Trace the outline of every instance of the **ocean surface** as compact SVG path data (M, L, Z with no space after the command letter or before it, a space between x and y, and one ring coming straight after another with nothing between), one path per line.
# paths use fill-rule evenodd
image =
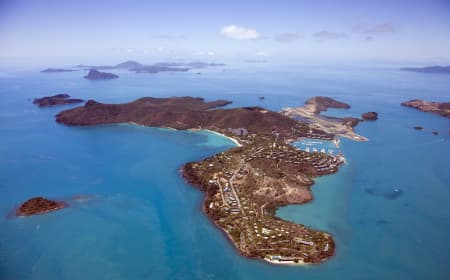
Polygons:
M272 279L450 279L450 134L450 121L443 117L400 106L400 102L415 98L439 101L450 101L450 76L397 71L396 67L315 67L260 64L232 65L185 73L138 74L122 71L119 79L108 81L89 81L82 78L84 72L41 74L38 70L0 70L0 279ZM320 265L306 266L277 266L241 257L220 231L214 227L200 210L203 194L183 181L178 170L185 162L199 160L234 146L230 140L205 132L190 132L126 125L110 125L94 127L69 127L55 123L53 115L74 105L40 109L31 103L32 98L65 92L75 97L114 103L131 101L140 97L200 96L209 100L225 98L234 101L230 106L260 106L275 110L290 106L300 106L307 98L317 95L327 95L352 105L350 110L331 110L325 114L340 116L357 116L366 111L378 111L378 121L361 123L355 131L369 138L369 142L357 142L341 139L340 148L348 161L336 174L317 178L313 187L314 201L308 204L283 207L276 212L279 217L332 233L337 241L337 252L334 258ZM10 215L20 203L35 196L66 200L71 207L44 215L20 218ZM424 131L413 130L416 125L424 126Z

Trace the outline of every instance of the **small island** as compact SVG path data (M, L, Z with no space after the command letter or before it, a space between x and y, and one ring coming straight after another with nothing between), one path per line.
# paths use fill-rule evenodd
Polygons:
M30 199L25 202L18 208L17 207L16 214L19 216L27 216L47 213L53 211L59 210L66 207L67 205L63 202L50 200L43 197L35 197Z
M71 69L54 68L49 68L45 69L39 72L44 73L55 73L68 72L72 72L77 71L79 70Z
M46 107L58 105L72 104L84 102L84 100L80 99L78 99L70 98L70 95L66 94L58 94L56 95L39 98L35 98L32 103L35 104L39 106L40 107Z
M121 104L105 104L90 100L83 106L63 111L56 116L56 121L68 125L92 125L122 123L128 123L156 127L166 127L184 130L208 130L229 138L236 143L236 147L200 161L186 163L181 169L183 177L191 184L199 188L205 195L202 207L204 213L221 229L242 255L278 264L320 263L333 256L335 247L333 237L328 233L283 220L275 216L276 209L281 206L307 203L313 199L310 189L314 182L314 177L335 173L344 161L342 154L333 155L323 152L310 152L302 151L289 144L302 137L312 137L322 139L335 139L335 135L317 128L316 124L300 121L281 113L268 110L260 107L220 108L231 102L226 100L206 101L202 98L186 97L160 98L144 97L129 103ZM348 108L349 105L325 98L316 98L324 107L333 106ZM308 102L309 106L318 107L316 102Z
M408 101L400 103L402 106L414 108L421 111L426 112L430 112L445 117L450 118L450 102L438 102L426 101L418 99Z
M223 66L226 64L218 63L196 62L161 62L149 65L142 64L138 62L130 60L120 63L116 65L112 65L90 66L81 64L73 67L78 68L83 68L97 70L103 70L124 69L138 73L143 73L154 74L162 72L186 72L192 69L201 69L211 67Z
M364 113L360 116L364 119L362 120L377 120L378 118L378 114L375 112L366 112L368 113Z
M416 72L420 73L437 74L450 74L450 66L429 66L425 67L410 67L400 68L400 70L405 71Z
M88 75L84 76L85 79L92 80L106 80L119 78L119 76L113 73L101 72L95 69L90 69Z

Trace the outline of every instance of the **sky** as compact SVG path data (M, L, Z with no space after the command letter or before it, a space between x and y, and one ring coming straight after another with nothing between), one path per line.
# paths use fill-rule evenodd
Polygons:
M0 63L17 62L25 63L34 61L94 63L114 59L118 62L124 59L157 60L185 59L190 60L282 60L309 61L394 62L417 64L436 63L450 63L450 0L380 0L376 1L336 0L313 1L293 0L212 1L188 0L149 0L145 1L83 0L72 1L52 0L0 0Z

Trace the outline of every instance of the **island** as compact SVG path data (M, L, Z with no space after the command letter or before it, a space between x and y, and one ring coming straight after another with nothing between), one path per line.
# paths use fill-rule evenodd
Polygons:
M366 112L368 113L364 113L360 116L365 120L377 120L378 118L378 114L375 112Z
M35 98L32 103L35 104L39 106L40 107L47 107L51 106L60 105L71 104L84 102L84 100L80 99L78 99L70 98L70 95L64 93L62 94L56 94L56 95L39 98Z
M328 108L335 108L346 109L350 108L350 105L336 100L329 97L320 96L316 96L305 101L305 105L300 107L283 109L281 113L284 115L302 122L310 123L310 129L307 135L310 138L326 140L333 140L336 135L348 138L355 141L367 141L367 138L355 133L353 128L359 123L360 119L351 117L340 118L321 115L321 112L327 111ZM326 133L325 137L322 133L317 134L315 129Z
M119 76L113 73L101 72L95 69L90 69L88 75L84 76L85 79L94 80L106 80L119 78Z
M450 102L438 102L426 101L418 99L408 101L404 102L401 103L402 106L414 108L421 111L426 112L430 112L445 117L450 118Z
M437 74L450 74L450 66L429 66L425 67L410 67L400 68L400 70L405 71L416 72L420 73Z
M42 197L34 197L24 202L21 206L17 208L16 213L19 216L27 216L47 213L53 211L59 210L68 206L63 202L50 200L46 198Z
M161 62L149 65L142 64L138 62L130 60L114 65L110 66L106 65L98 66L90 66L81 64L73 67L78 68L83 68L88 69L103 70L124 69L138 73L145 73L154 74L162 72L186 72L192 69L200 69L208 67L224 66L226 64L220 63L194 62Z
M79 70L71 69L54 68L49 68L45 69L39 72L44 73L55 73L68 72L72 72L77 71Z
M56 115L56 121L63 124L80 126L122 123L128 123L156 127L167 127L183 130L208 130L228 137L236 143L236 147L199 161L186 163L181 169L182 176L191 184L206 194L202 204L203 211L210 219L228 238L243 256L260 259L277 264L291 264L320 263L333 256L335 249L335 242L329 233L317 230L275 217L276 209L281 206L306 203L313 199L310 189L314 182L314 177L335 173L345 160L342 154L333 155L323 152L308 152L297 149L291 143L301 137L313 136L324 139L333 139L335 135L322 131L305 122L289 117L284 114L259 107L221 108L231 102L226 100L206 101L202 98L185 97L159 98L145 97L129 103L121 104L105 104L90 100L83 106L63 111ZM334 105L344 107L341 103Z

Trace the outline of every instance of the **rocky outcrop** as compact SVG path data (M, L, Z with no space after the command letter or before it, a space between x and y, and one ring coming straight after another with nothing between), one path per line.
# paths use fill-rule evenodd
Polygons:
M112 73L102 72L99 71L94 69L91 69L88 74L89 75L84 76L85 79L94 80L107 80L112 79L119 78L119 76L115 74Z
M32 103L35 104L39 106L40 107L46 107L50 106L61 105L79 103L83 102L85 100L80 99L76 99L70 98L70 95L66 94L57 94L57 95L39 98L35 98Z
M364 120L377 120L378 118L378 114L375 112L369 112L365 113L361 115Z
M414 108L421 111L434 113L444 117L450 118L450 102L438 102L426 101L418 99L414 99L416 100L405 101L407 102L402 102L401 105L404 106Z
M51 211L55 211L63 208L67 206L64 202L50 200L43 197L36 197L30 199L25 202L17 209L16 214L19 216L26 216L39 214L43 214Z

